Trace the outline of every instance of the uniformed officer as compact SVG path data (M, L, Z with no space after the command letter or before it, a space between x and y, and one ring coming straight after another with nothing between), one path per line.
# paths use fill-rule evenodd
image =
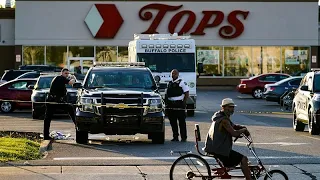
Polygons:
M73 121L75 124L75 113L72 105L66 104L66 97L67 93L66 84L72 85L76 82L74 76L69 76L69 71L66 67L61 70L61 75L55 77L52 81L50 86L50 90L47 98L46 109L45 117L44 122L44 129L43 133L45 141L46 140L50 140L51 138L49 135L49 131L52 117L55 111L55 109L62 109L66 110Z
M178 126L177 121L179 121L179 125L181 138L181 141L184 142L187 140L186 117L185 110L186 106L186 102L189 96L189 89L186 82L185 82L181 79L177 78L179 77L179 73L177 69L173 69L171 72L172 81L169 82L168 85L166 92L166 96L165 100L166 102L167 114L172 128L173 134L173 139L170 141L179 141L178 137L179 135L178 130Z

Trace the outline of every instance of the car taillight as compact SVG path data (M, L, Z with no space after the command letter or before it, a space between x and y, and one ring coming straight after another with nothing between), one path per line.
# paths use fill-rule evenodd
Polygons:
M242 88L246 88L246 84L239 84L239 87Z

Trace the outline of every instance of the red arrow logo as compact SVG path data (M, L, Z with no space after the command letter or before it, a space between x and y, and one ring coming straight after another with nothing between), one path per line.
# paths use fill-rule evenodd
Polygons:
M120 28L124 21L115 4L94 4L87 15L85 19L85 23L86 23L93 36L96 38L106 38L111 39L115 37Z

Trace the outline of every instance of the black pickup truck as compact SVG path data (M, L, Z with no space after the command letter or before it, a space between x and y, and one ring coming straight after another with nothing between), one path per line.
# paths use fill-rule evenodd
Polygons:
M80 144L85 144L88 140L88 133L94 134L103 133L107 135L134 135L138 133L144 134L148 134L148 138L152 139L152 143L163 144L165 137L165 125L164 104L155 81L149 69L145 67L135 66L96 66L90 68L82 84L74 83L74 87L78 88L76 115L76 121L77 125L76 132L76 142Z

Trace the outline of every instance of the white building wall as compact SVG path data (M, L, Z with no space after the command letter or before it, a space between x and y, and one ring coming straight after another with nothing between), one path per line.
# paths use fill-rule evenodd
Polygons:
M4 46L15 45L15 20L13 19L0 19L0 46Z
M100 1L94 2L78 1L80 2L70 1L16 1L15 40L16 45L104 45L127 46L129 41L132 40L134 33L140 33L147 30L152 21L142 21L139 17L139 10L145 5L158 2L106 2ZM196 24L190 32L195 29L202 17L202 10L219 10L225 13L225 18L222 24L214 28L206 28L206 36L193 36L196 40L197 45L204 46L216 45L221 46L260 45L279 45L302 46L318 45L318 7L317 2L165 2L162 4L175 5L179 5L183 4L183 7L177 11L167 13L157 29L161 33L168 33L168 25L171 18L178 12L182 10L191 10L197 14ZM95 3L99 4L104 3L115 3L125 21L114 39L94 39L84 21L87 14L91 8ZM239 37L230 40L222 39L219 35L218 31L222 26L227 25L227 15L234 10L250 11L246 20L242 20L241 16L237 17L243 22L245 27L244 31ZM184 25L180 23L178 29ZM156 16L156 12L152 14Z

